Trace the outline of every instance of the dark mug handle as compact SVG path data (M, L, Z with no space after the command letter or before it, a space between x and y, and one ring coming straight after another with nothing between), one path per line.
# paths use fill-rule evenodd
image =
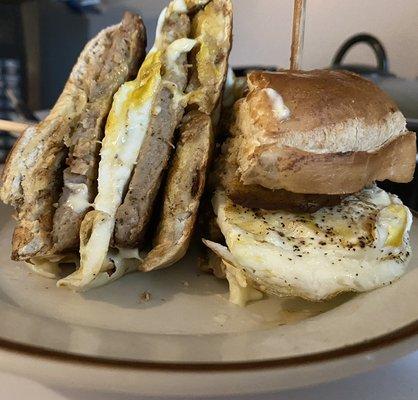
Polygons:
M376 58L377 64L377 72L385 74L388 73L388 62L385 50L383 46L377 38L369 34L364 33L353 36L344 42L337 52L332 62L332 67L341 67L341 62L344 57L349 49L354 45L358 43L367 43L373 50Z

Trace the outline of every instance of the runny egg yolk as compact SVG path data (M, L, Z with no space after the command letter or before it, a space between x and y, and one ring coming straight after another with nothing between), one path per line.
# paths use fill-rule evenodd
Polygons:
M404 206L399 204L391 204L383 209L380 213L380 220L385 222L387 229L387 236L385 242L385 246L390 247L399 247L402 243L406 225L408 219L406 210Z

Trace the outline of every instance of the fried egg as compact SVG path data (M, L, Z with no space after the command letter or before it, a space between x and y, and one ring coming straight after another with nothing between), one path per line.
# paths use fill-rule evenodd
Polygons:
M404 273L410 256L409 233L412 221L411 211L396 196L386 192L376 186L372 186L345 198L339 206L325 207L311 214L245 208L233 203L222 190L215 193L213 202L218 224L225 238L226 246L205 240L206 245L223 259L226 269L234 269L233 273L225 274L234 277L230 285L237 294L237 284L248 291L249 284L262 291L281 296L295 296L314 301L324 300L343 292L363 292L390 284L396 280ZM232 299L235 303L244 303L247 297L235 294Z

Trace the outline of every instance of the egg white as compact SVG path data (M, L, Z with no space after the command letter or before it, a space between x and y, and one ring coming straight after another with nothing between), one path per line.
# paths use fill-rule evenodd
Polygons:
M397 197L374 186L346 198L339 206L323 208L312 214L301 214L279 211L253 210L236 205L221 191L216 193L213 202L218 224L225 238L227 248L211 242L205 242L211 248L236 270L240 271L260 290L282 296L297 296L314 301L320 301L348 291L361 292L390 284L403 274L410 256L409 237L408 233L412 222L412 215Z

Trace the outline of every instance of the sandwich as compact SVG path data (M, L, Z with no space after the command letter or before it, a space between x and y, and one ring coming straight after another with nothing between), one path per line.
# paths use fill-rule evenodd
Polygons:
M203 188L212 145L213 125L217 123L216 113L227 71L229 53L231 46L232 8L229 0L182 2L175 0L161 14L158 25L156 40L137 76L149 80L140 87L153 86L142 98L141 110L137 113L145 117L140 123L142 129L132 130L129 124L117 111L119 107L117 93L109 116L101 152L98 177L98 194L93 205L93 210L86 215L80 228L80 267L71 275L58 282L76 290L116 279L133 268L147 271L171 265L184 255L190 240ZM162 211L154 220L158 226L151 248L148 244L151 218L155 214L157 193L162 192ZM178 37L180 17L188 27L183 33L184 37ZM175 129L180 124L180 138L177 147L175 143ZM165 186L161 188L165 168L169 168ZM195 160L192 150L200 151L201 158ZM128 106L132 104L121 96L120 103ZM116 176L110 186L108 177ZM145 111L143 101L145 97L148 101ZM153 72L143 71L144 67L151 68ZM117 124L113 129L113 120Z
M222 152L216 163L215 173L218 183L213 193L214 229L204 242L216 256L210 267L219 276L224 275L230 283L231 301L241 305L266 293L282 296L298 296L311 301L325 300L343 292L360 292L391 284L403 274L410 258L409 231L412 220L411 212L396 196L385 192L376 185L376 181L409 182L413 177L416 159L416 135L407 131L405 118L391 99L371 82L351 72L322 70L306 71L283 71L276 72L250 72L247 77L247 94L235 103L228 137L222 146Z
M140 268L145 271L163 268L173 264L184 256L188 248L196 223L201 198L204 191L208 169L211 163L214 150L215 138L221 128L220 113L223 102L223 95L227 88L228 59L232 44L232 5L230 0L214 0L194 16L191 28L193 37L201 43L192 50L190 62L192 66L190 79L186 90L188 98L185 115L181 123L179 137L176 148L167 176L162 199L162 208L152 248L145 257Z
M113 95L125 81L135 76L145 55L146 38L144 26L140 16L126 12L121 22L102 31L86 45L79 57L59 98L46 119L34 127L28 128L19 139L10 153L4 169L0 195L2 201L15 207L17 224L13 234L12 247L12 259L30 261L41 264L44 259L60 258L62 254L71 251L78 246L78 231L83 217L95 195L95 182L97 171L99 145L104 133L104 125L112 103Z
M58 279L57 285L80 291L110 282L133 270L148 271L172 264L184 255L191 237L212 151L214 133L217 123L217 113L222 95L231 44L232 12L230 0L173 0L160 14L157 25L155 42L138 69L134 80L123 79L110 95L107 111L100 120L95 117L96 107L86 107L80 111L88 115L85 121L79 118L80 129L56 140L67 154L65 168L58 164L55 176L47 177L46 182L56 188L54 194L44 208L49 214L49 225L42 226L41 234L49 239L48 247L24 253L22 243L14 240L14 258L28 261L33 270ZM3 186L2 200L7 202L11 185L20 170L8 168L3 181L11 183ZM60 265L69 262L76 266L74 271L63 278ZM26 223L19 210L22 203L31 208L24 197L18 204L18 228ZM190 150L200 154L198 161L191 156ZM49 125L56 122L51 116L43 124ZM138 68L142 54L135 57ZM132 45L132 40L126 39L125 45ZM98 128L92 128L93 120ZM27 176L35 173L30 169ZM112 68L112 73L121 75Z

